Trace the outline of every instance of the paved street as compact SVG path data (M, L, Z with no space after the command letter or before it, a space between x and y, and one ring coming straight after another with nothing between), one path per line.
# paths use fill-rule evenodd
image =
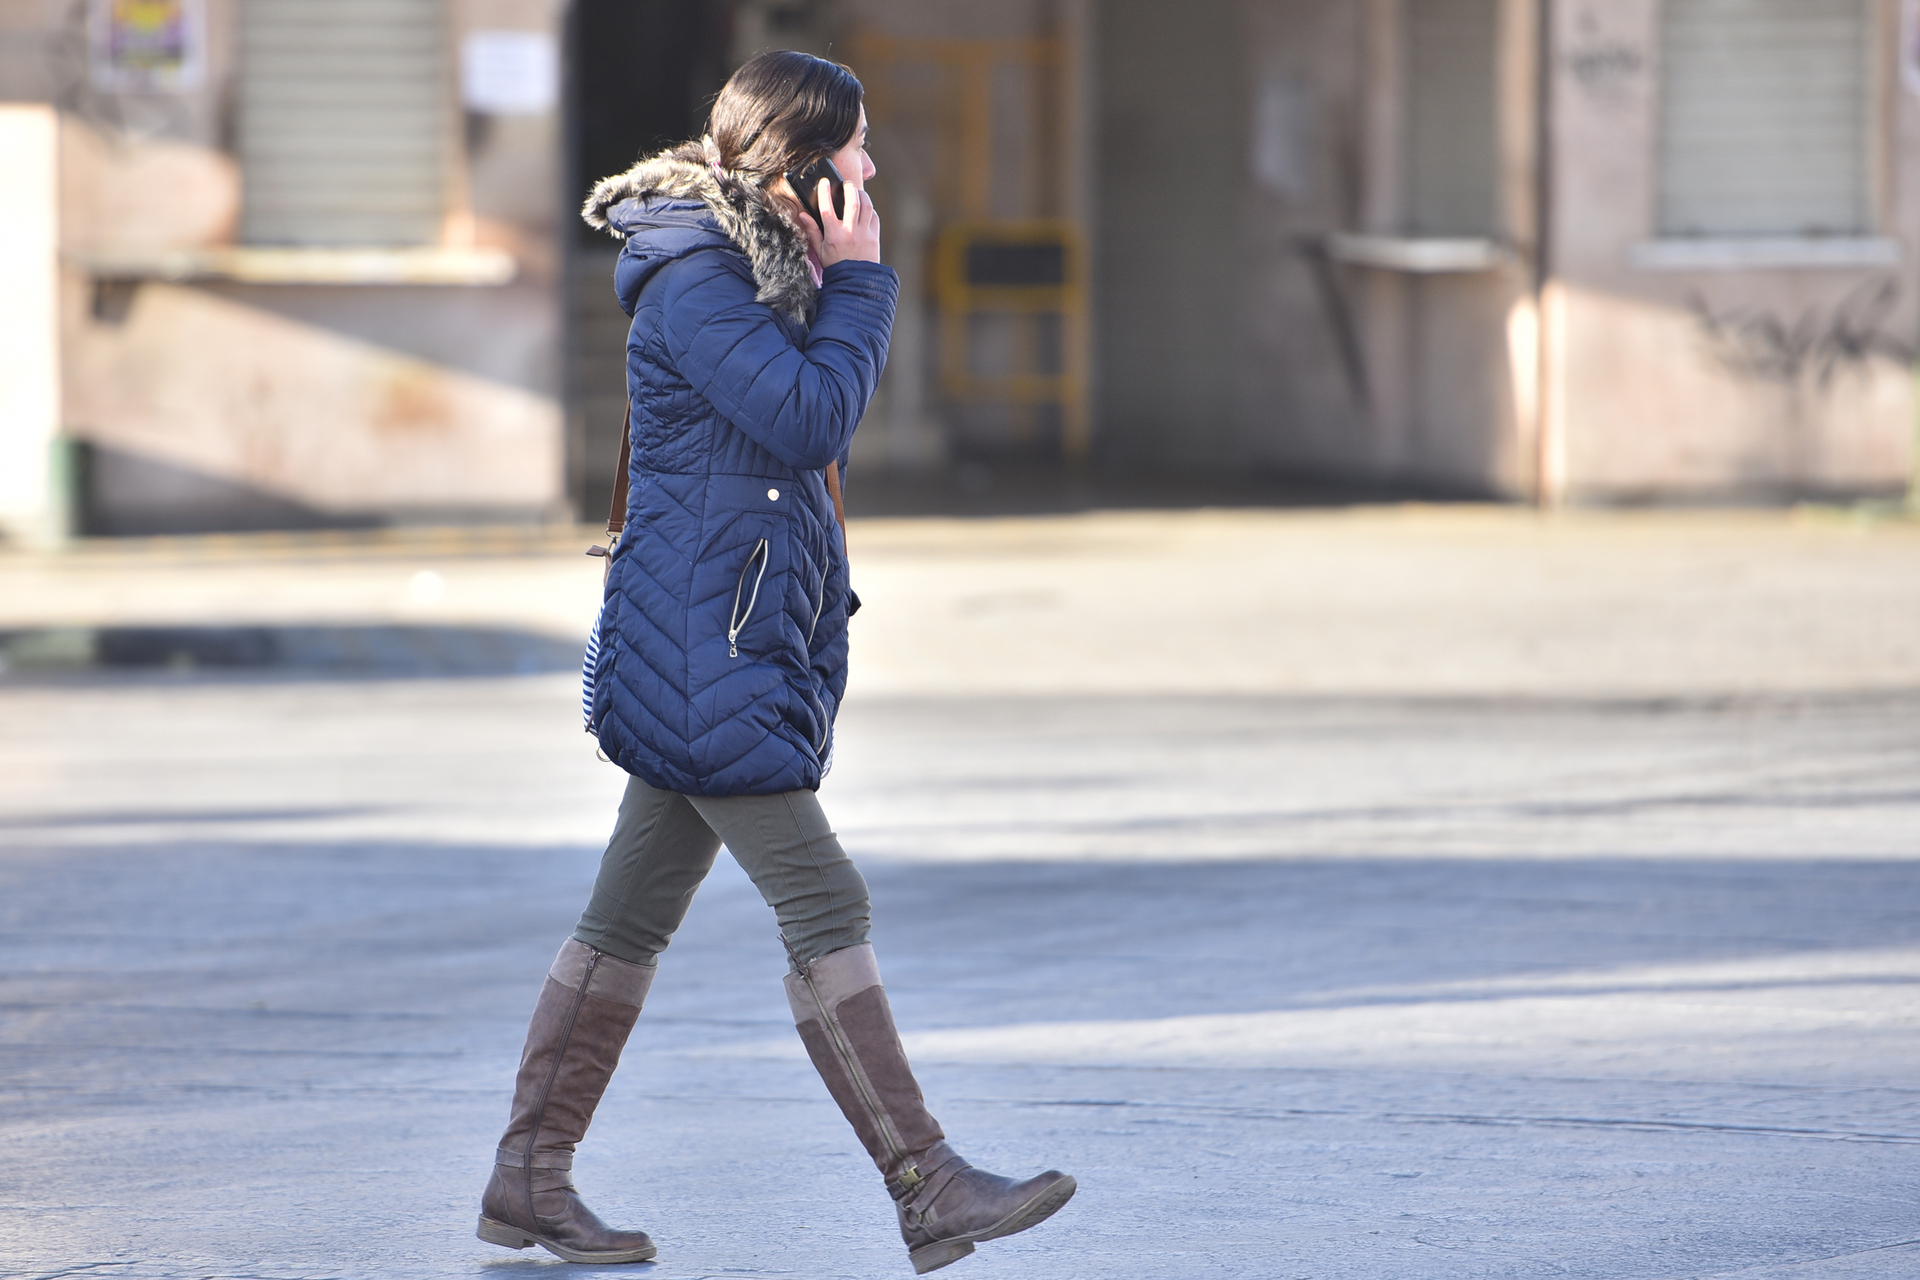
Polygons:
M875 891L877 951L930 1101L963 1153L1000 1172L1070 1169L1082 1191L1056 1219L941 1273L977 1277L1183 1277L1905 1280L1920 1268L1920 527L1788 514L1593 514L1546 521L1517 510L1392 508L1341 512L1128 514L1038 520L869 522L856 528L856 682L823 801ZM0 1206L0 1275L118 1277L514 1276L598 1273L473 1240L473 1218L539 977L582 905L621 780L579 731L574 660L596 570L565 538L462 544L424 533L368 542L154 543L0 562ZM576 1170L592 1204L660 1241L658 1263L604 1271L658 1278L909 1276L885 1195L802 1054L786 1011L771 913L724 858L674 945ZM157 627L255 629L239 650Z

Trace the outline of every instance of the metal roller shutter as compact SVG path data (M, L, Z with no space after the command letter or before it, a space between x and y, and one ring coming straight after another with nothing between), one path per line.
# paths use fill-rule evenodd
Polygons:
M1860 234L1869 231L1868 112L1870 0L1665 0L1659 212L1660 232L1667 236Z
M243 237L249 243L309 245L401 245L434 243L441 235L453 123L445 0L243 0L238 85L238 142L244 182Z
M1498 152L1496 67L1498 0L1408 0L1404 9L1407 89L1406 134L1407 231L1412 235L1490 237L1497 233Z

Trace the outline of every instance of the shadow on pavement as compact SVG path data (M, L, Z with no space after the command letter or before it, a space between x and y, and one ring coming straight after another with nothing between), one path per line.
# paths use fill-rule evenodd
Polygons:
M1178 467L1074 469L1007 462L968 461L941 472L920 475L856 468L849 472L846 502L851 517L986 517L1075 514L1101 510L1178 510L1206 508L1322 509L1411 501L1485 501L1486 493L1370 483L1342 478L1253 471L1234 472Z
M875 900L874 933L903 1014L923 1026L1161 1017L1420 1000L1473 1001L1486 993L1440 990L1448 984L1499 980L1501 998L1554 988L1556 974L1587 973L1581 994L1638 989L1636 969L1915 946L1920 936L1920 883L1903 860L1689 859L1297 858L1275 861L912 864L866 858L855 848ZM485 997L483 972L505 948L537 958L570 930L591 884L599 850L370 842L311 844L237 839L121 842L105 816L98 839L34 845L34 825L71 830L73 819L16 819L0 874L0 928L16 963L13 999L72 966L103 976L124 963L142 968L159 938L176 957L202 951L222 985L267 986L307 1008L366 1007L355 985L395 964L440 974L414 992L439 1013ZM730 859L721 858L663 963L662 1016L686 987L749 980L777 1003L781 960L773 915ZM1763 979L1768 986L1920 984L1920 978L1802 972ZM291 950L317 968L258 970L256 951ZM1683 989L1737 990L1745 978L1704 976L1680 981ZM412 1004L406 981L380 981L388 1008ZM98 994L120 1005L131 993L112 980ZM498 976L517 992L529 978L511 965ZM277 816L262 810L231 815L234 822Z
M17 681L108 672L238 673L270 678L333 676L364 678L470 677L543 674L579 670L584 644L516 628L467 626L334 625L330 626L122 626L91 628L45 628L0 632L0 678Z
M1049 1160L1087 1175L1087 1203L1044 1236L996 1255L996 1275L1078 1280L1132 1274L1138 1250L1113 1221L1146 1223L1190 1277L1567 1275L1593 1280L1644 1280L1905 1245L1909 1207L1886 1187L1887 1144L1916 1141L1912 1098L1881 1083L1903 1042L1870 1028L1824 1045L1831 1059L1869 1058L1851 1074L1765 1063L1763 1046L1727 1065L1679 1052L1650 1071L1588 1071L1599 1050L1535 1063L1527 1024L1507 1025L1512 1059L1482 1068L1372 1051L1321 1062L1292 1042L1214 1063L1189 1045L1184 1067L1113 1056L1055 1064L1049 1045L1117 1019L1126 1044L1154 1044L1143 1020L1244 1013L1252 1036L1282 1009L1335 1010L1335 1017L1452 1022L1477 1013L1435 985L1512 977L1507 997L1586 971L1759 959L1818 963L1849 950L1913 945L1920 893L1908 864L1822 860L1330 858L1273 862L869 865L879 949L902 1026L919 1042L960 1043L961 1055L929 1054L923 1076L946 1121L986 1158ZM131 1276L373 1274L456 1277L586 1273L533 1255L498 1257L472 1239L473 1204L499 1129L533 991L584 898L597 855L591 848L412 843L125 842L110 834L82 846L11 841L0 879L0 1072L16 1175L34 1198L14 1257L126 1261ZM674 1248L672 1275L899 1275L888 1204L793 1040L771 913L739 870L722 858L672 947L581 1162L598 1207L643 1223ZM1645 1240L1684 1229L1712 1266L1677 1270ZM1569 991L1604 1013L1622 982ZM1418 1266L1393 1265L1438 1238L1449 1250ZM1581 1266L1555 1266L1568 1238L1580 1241ZM248 1196L229 1195L236 1158L245 1161ZM1399 1010L1361 1009L1390 985ZM1315 1261L1272 1270L1287 1250Z

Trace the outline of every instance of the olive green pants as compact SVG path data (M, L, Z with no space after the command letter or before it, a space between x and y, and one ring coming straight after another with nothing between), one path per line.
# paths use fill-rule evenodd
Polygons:
M659 790L631 777L588 905L573 935L579 942L630 963L653 966L682 920L724 842L773 910L790 952L802 963L868 941L870 910L866 882L841 848L813 792L802 790L767 796L697 797Z

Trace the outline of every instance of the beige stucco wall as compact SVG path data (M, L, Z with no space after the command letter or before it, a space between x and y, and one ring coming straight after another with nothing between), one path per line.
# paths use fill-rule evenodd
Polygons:
M1360 343L1366 394L1356 394L1302 243L1335 231L1400 231L1396 0L1196 0L1186 7L1117 0L886 3L848 0L822 12L822 41L873 32L975 40L1060 31L1072 49L1066 212L1084 221L1095 258L1096 459L1120 465L1250 467L1518 496L1534 494L1543 457L1550 487L1575 501L1878 492L1900 488L1913 468L1913 382L1903 355L1920 335L1920 100L1893 75L1895 0L1879 0L1884 20L1880 229L1905 250L1895 269L1647 270L1632 263L1653 228L1658 0L1552 0L1550 282L1543 316L1534 314L1536 0L1502 0L1500 206L1511 263L1487 272L1423 276L1348 264L1334 269ZM562 138L552 115L490 121L462 149L447 243L506 249L521 265L513 285L428 288L145 284L103 296L71 265L62 285L63 422L84 439L329 513L376 519L555 511L566 486L556 367L561 338L556 261ZM231 0L209 0L213 37L206 85L177 101L132 103L79 94L61 128L61 237L67 254L224 243L236 227L241 179L219 136L233 53ZM934 381L925 254L935 223L927 137L877 137L888 251L906 286L887 378L857 445L864 466L939 466L949 444ZM67 4L0 5L0 67L36 68L58 48ZM453 27L558 28L561 0L453 0ZM1813 352L1783 377L1753 321L1814 334ZM48 67L44 96L73 81L74 67Z
M269 285L151 280L98 287L86 263L103 255L231 244L238 224L242 175L221 144L220 102L231 92L234 4L209 3L209 71L199 88L171 97L122 101L90 91L69 97L60 132L62 422L67 433L91 446L110 482L90 496L97 528L219 527L225 521L546 518L565 512L564 447L556 368L561 337L556 242L560 153L558 112L485 121L454 142L459 157L443 242L450 249L505 249L517 262L517 277L507 285L396 286L375 284ZM558 31L559 0L457 0L449 6L452 56L464 31L482 26ZM57 39L66 6L44 6L39 27L22 19L9 29L10 47L71 48ZM85 72L78 64L48 74L49 94Z
M1317 0L1255 0L1240 7L1245 66L1234 70L1243 83L1248 121L1244 154L1232 158L1248 170L1242 197L1245 245L1235 244L1246 265L1237 317L1248 348L1241 360L1238 446L1268 468L1352 474L1390 464L1397 446L1375 429L1376 418L1345 372L1337 323L1302 247L1307 239L1352 226L1367 185L1353 163L1364 117L1363 5L1328 5ZM1369 351L1367 381L1376 408L1383 389L1372 369L1378 355ZM1357 305L1368 282L1349 277L1345 283Z
M1248 131L1241 232L1245 267L1239 308L1246 348L1234 456L1267 468L1451 492L1516 495L1530 489L1533 418L1522 384L1532 375L1533 349L1514 342L1517 313L1532 307L1535 37L1533 0L1503 0L1498 39L1499 236L1515 250L1508 261L1491 269L1430 274L1336 260L1317 280L1303 247L1339 231L1394 237L1405 235L1403 11L1399 0L1334 5L1323 0L1246 0L1241 9ZM1358 369L1349 372L1337 332L1345 306L1358 348Z
M552 514L562 492L557 408L549 391L503 380L498 370L555 340L541 322L549 307L545 290L141 284L113 317L96 316L85 281L70 275L64 301L65 414L69 429L90 441L329 515L369 518L504 517ZM393 325L412 327L427 343L409 351ZM475 352L450 351L465 340L479 345ZM498 364L483 358L490 347L503 358Z
M1562 287L1563 332L1549 334L1549 363L1565 497L1595 500L1890 492L1904 487L1910 470L1914 414L1910 357L1920 318L1920 99L1897 85L1893 0L1881 3L1880 86L1874 121L1883 141L1877 235L1899 240L1902 260L1894 267L1809 267L1670 270L1634 266L1634 247L1655 239L1660 14L1657 0L1555 0L1553 269ZM1783 345L1766 338L1767 326L1804 337ZM1890 308L1875 302L1884 289L1894 293Z
M1898 267L1653 270L1634 266L1634 248L1654 238L1659 0L1553 0L1551 11L1548 259L1541 288L1540 6L1533 0L1501 0L1498 56L1499 228L1508 261L1490 270L1426 274L1346 262L1332 271L1359 336L1366 396L1345 377L1328 304L1299 247L1333 231L1404 234L1402 0L1242 0L1229 12L1216 0L1177 12L1130 3L1101 10L1146 18L1104 29L1134 38L1160 20L1175 32L1218 30L1211 45L1171 36L1095 51L1104 110L1098 219L1105 257L1099 347L1107 356L1100 427L1125 458L1256 466L1452 491L1551 497L1603 501L1880 493L1902 488L1912 467L1912 349L1920 328L1920 102L1894 74L1896 0L1880 0L1880 233L1903 245ZM1148 153L1173 155L1183 209L1197 206L1202 234L1167 244L1156 214L1125 206L1139 165L1115 137L1148 139ZM1767 324L1812 335L1791 374L1768 372Z

